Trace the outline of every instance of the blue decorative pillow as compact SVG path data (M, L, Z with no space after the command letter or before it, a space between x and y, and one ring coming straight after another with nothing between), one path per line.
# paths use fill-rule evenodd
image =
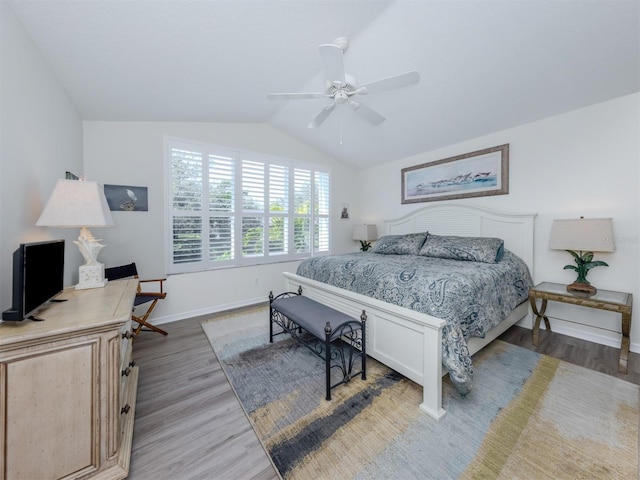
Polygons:
M438 236L429 234L418 255L440 258L488 263L496 263L500 261L504 253L504 240L497 238L483 237Z
M370 251L374 253L383 254L410 255L418 255L422 246L427 238L427 232L418 233L401 235L390 235L381 237L375 244Z

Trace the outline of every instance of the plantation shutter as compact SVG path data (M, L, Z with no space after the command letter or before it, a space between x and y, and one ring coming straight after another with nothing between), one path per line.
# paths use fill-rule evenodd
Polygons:
M278 255L287 254L289 250L288 240L289 236L288 232L289 226L288 222L289 202L289 170L287 166L271 164L269 168L269 238L268 251L269 255Z
M264 227L265 183L265 167L264 163L247 160L242 160L242 250L243 256L257 256L264 254Z
M177 273L197 271L226 266L239 266L297 259L330 252L330 174L290 160L184 140L165 138L165 149L167 184L166 210L167 228L167 273Z
M172 251L174 264L181 264L201 261L203 252L202 230L203 180L203 157L200 152L190 151L177 148L173 148L171 152L172 164L172 204L173 208L172 223Z
M310 219L311 215L311 172L308 170L304 170L296 168L293 175L294 187L294 249L295 253L311 253L311 224Z
M209 221L209 259L213 262L223 262L235 259L234 213L235 209L235 160L229 157L209 155L209 210L210 214Z
M329 216L330 206L330 198L329 175L325 172L315 172L314 191L314 251L328 253L330 240L329 233L330 220Z

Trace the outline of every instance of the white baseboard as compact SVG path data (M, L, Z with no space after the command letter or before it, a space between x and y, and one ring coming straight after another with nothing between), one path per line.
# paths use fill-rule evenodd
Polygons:
M553 332L612 347L620 349L621 343L621 334L617 334L617 338L612 338L613 332L609 332L609 335L605 335L598 332L599 329L580 324L578 328L574 327L575 323L565 321L561 319L549 317L551 326ZM640 353L640 344L634 343L630 343L630 351L636 353ZM525 323L524 319L517 325L527 328L532 329L530 317ZM546 330L543 322L541 322L540 330Z
M251 299L248 299L243 301L213 306L209 308L205 308L201 309L184 312L177 314L160 317L153 316L153 320L150 320L155 325L160 325L189 318L223 312L225 311L248 307L261 304L267 304L267 300L262 296Z

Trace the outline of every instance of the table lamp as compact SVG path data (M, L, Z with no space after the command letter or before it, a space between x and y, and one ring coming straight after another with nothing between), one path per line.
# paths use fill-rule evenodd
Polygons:
M353 227L353 234L352 239L360 241L361 245L361 251L367 251L371 246L371 241L377 239L377 232L376 225L357 225Z
M96 182L80 180L65 180L59 179L35 226L41 226L67 228L80 228L80 234L78 240L74 241L87 263L79 267L79 282L75 288L80 289L103 287L108 283L104 276L104 265L98 261L98 255L105 245L99 244L100 240L93 237L88 227L104 227L113 225L113 220L103 191L100 185Z
M591 295L597 294L597 289L587 281L586 277L589 270L597 266L609 266L604 261L593 261L593 252L611 252L615 251L612 222L611 218L586 219L582 217L578 219L568 219L554 220L551 229L549 249L564 250L573 255L576 265L567 265L563 268L576 271L578 276L574 283L567 286L567 291Z

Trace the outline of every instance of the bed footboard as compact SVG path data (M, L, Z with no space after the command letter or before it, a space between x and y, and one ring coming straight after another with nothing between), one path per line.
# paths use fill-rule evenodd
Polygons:
M296 291L301 285L306 296L353 317L358 317L363 308L367 311L366 338L366 346L367 354L419 384L423 387L423 401L419 408L435 419L441 419L446 413L442 408L442 331L445 321L436 317L413 311L316 281L285 271L285 291Z

